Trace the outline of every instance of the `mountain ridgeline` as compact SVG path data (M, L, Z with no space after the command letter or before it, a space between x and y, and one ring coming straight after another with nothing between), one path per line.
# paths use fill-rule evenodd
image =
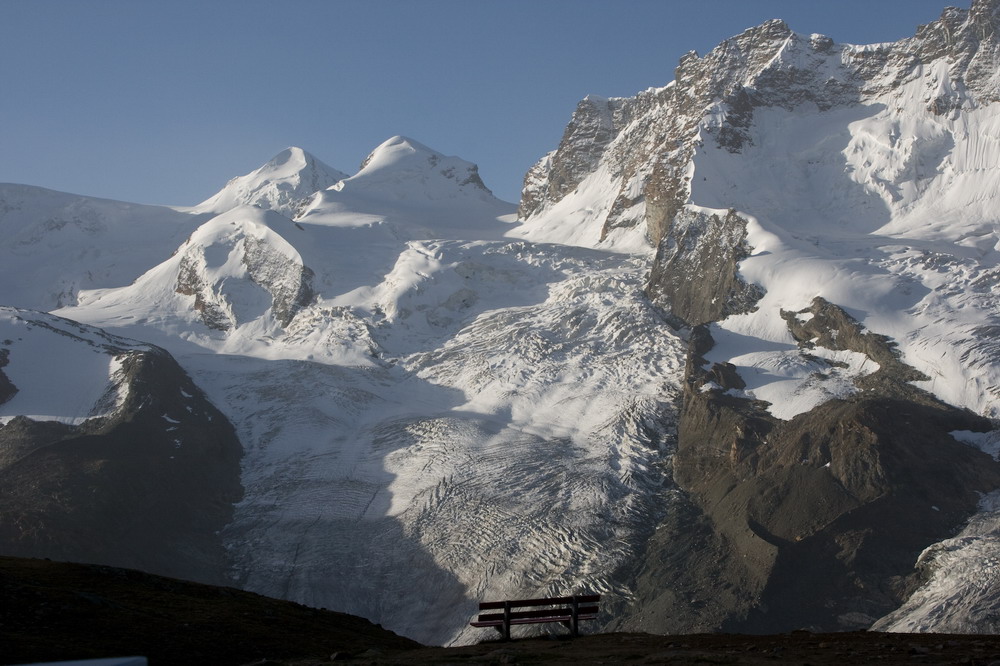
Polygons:
M581 100L558 146L528 171L518 206L495 199L473 164L397 135L378 146L351 176L291 147L194 208L169 208L105 201L16 184L0 189L0 553L108 564L210 582L358 615L427 644L469 643L483 636L467 624L480 599L601 592L605 628L663 633L792 629L1000 632L993 608L1000 577L988 564L1000 556L1000 216L1000 0L974 0L969 10L951 8L901 42L859 46L795 32L779 19L751 28L704 55L685 54L668 84L627 98Z

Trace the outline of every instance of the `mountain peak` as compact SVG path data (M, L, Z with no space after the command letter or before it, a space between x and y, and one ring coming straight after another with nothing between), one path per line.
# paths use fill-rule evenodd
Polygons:
M275 156L262 168L271 167L276 169L287 166L298 169L317 161L315 157L301 148L292 146L282 151Z
M996 20L1000 15L1000 0L973 0L971 4L970 11L973 15L990 15Z
M479 196L485 195L492 198L492 194L480 178L477 165L454 156L447 156L413 139L397 135L386 140L372 151L362 163L358 173L343 182L343 187L354 189L378 189L384 192L395 192L397 196L408 198L417 192L411 192L414 185L430 199L452 198L460 191Z
M292 146L283 150L262 166L250 173L233 179L217 194L195 207L195 212L208 212L221 213L241 205L249 205L265 209L270 209L289 217L294 217L308 202L316 192L327 188L344 179L347 175L327 165L301 148Z
M401 135L397 135L388 139L374 149L361 164L359 172L363 172L367 169L379 169L396 164L404 160L411 161L417 159L433 162L445 156L417 141Z

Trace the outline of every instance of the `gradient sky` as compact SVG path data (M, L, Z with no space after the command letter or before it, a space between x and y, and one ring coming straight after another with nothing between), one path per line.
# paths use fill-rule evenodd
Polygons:
M586 95L625 96L671 81L679 57L691 49L703 54L724 39L771 18L783 18L799 33L823 32L838 42L865 44L911 37L918 25L937 19L946 4L969 7L969 0L316 0L0 0L0 180L134 202L192 205L212 195L232 177L248 173L291 144L300 146L335 168L353 174L368 152L390 136L403 133L443 153L476 162L487 185L501 198L516 202L525 170L557 144L577 102Z

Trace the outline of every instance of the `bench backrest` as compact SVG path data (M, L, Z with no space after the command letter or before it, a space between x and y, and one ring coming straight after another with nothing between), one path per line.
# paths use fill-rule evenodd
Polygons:
M574 604L574 599L577 604L590 604L599 602L601 597L596 594L591 595L581 595L562 597L501 601L481 602L479 605L479 611L504 609L508 603L510 608L534 607L544 606L561 605L565 606Z

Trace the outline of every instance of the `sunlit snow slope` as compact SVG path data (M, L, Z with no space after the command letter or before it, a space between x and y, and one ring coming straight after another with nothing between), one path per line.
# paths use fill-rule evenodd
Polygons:
M308 203L316 192L331 186L348 176L330 167L300 148L290 147L253 172L233 179L219 192L192 209L194 212L221 213L241 205L249 205L272 210L291 217L297 215Z
M185 239L207 216L187 214L167 207L147 206L68 194L25 185L0 184L0 303L18 307L46 310L74 304L80 290L126 285L165 257L164 251L168 252Z
M736 207L751 218L747 241L754 254L740 265L743 277L767 290L756 313L731 317L719 325L722 331L795 348L778 311L803 309L816 295L843 306L871 330L888 335L900 345L904 360L931 378L920 384L944 400L996 419L1000 381L995 342L987 323L997 318L998 238L1000 199L1000 115L996 104L969 110L952 119L922 112L921 101L929 82L919 77L894 94L890 103L880 101L826 112L766 109L756 111L751 144L739 156L716 146L700 148L693 161L692 201L716 210ZM763 374L767 378L754 384L753 394L772 402L777 415L787 418L811 406L810 401L795 406L787 400L801 391L808 373L785 375L751 349L728 350L723 332L710 360L731 360L750 378Z
M88 419L107 416L120 407L126 392L121 358L128 349L146 351L146 347L61 318L49 316L33 311L0 306L0 339L3 343L3 350L0 354L0 424L5 424L14 416L25 416L35 421L53 421L73 426Z

